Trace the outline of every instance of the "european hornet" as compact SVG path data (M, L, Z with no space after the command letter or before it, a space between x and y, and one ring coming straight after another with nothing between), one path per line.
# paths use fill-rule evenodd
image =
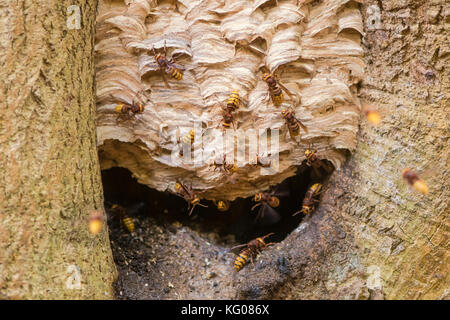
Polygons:
M318 197L319 197L321 191L322 185L323 184L318 183L314 183L307 191L305 197L302 204L302 209L299 211L293 214L293 216L297 215L298 213L302 212L305 214L309 214L314 210L315 206L319 201Z
M425 195L429 194L428 193L428 187L426 183L418 177L418 175L410 169L409 168L405 168L402 172L403 177L407 182L410 185L416 190Z
M251 261L255 256L268 246L275 244L274 242L269 243L265 243L265 239L275 233L270 233L262 237L259 237L251 241L246 244L236 246L230 249L233 250L242 247L247 247L240 251L240 252L236 258L234 264L234 268L237 272L241 270L247 262L250 257Z
M207 207L207 206L200 203L200 199L195 193L192 188L192 184L190 187L187 187L180 182L175 183L175 190L177 195L183 198L187 201L188 205L188 211L190 208L189 215L193 214L192 213L192 212L196 205L202 206L203 207Z
M279 106L284 102L283 90L288 94L291 99L293 99L293 95L291 91L284 86L279 80L277 76L269 72L267 68L264 69L268 72L263 73L263 77L262 79L267 83L269 91L269 94L274 105L278 107Z
M211 167L214 166L214 170L216 170L218 168L222 168L223 170L224 171L229 174L235 173L238 169L237 165L234 163L227 163L226 160L226 155L224 155L223 158L224 159L220 162L214 159L210 165Z
M133 100L132 104L123 103L119 104L115 107L115 111L116 113L125 114L130 116L134 114L136 114L143 113L144 109L144 105L140 103L138 104L136 104Z
M167 59L167 54L166 41L164 41L164 56L160 53L156 53L156 52L153 46L152 49L156 61L159 66L161 71L162 77L167 87L170 87L165 77L165 73L169 75L174 79L178 80L182 80L183 76L183 72L185 69L184 67L174 62L173 56L171 59Z
M183 145L192 147L193 144L195 139L195 133L194 129L191 129L181 140L182 145L181 145L179 153L181 157L182 155L183 157Z
M230 202L225 200L219 200L214 202L218 210L224 212L224 211L228 211L230 207Z
M289 109L283 109L281 112L282 116L285 121L290 133L291 138L295 141L294 137L298 136L300 132L300 127L307 133L308 133L308 129L304 126L302 122L295 117L295 113L293 110Z
M117 204L112 204L111 208L112 213L117 215L121 220L121 221L127 230L131 233L133 233L135 229L134 221L133 220L128 214L127 210L123 207Z
M103 217L99 211L92 211L89 218L89 230L91 234L96 235L101 231L103 224Z
M239 96L239 92L236 90L232 91L232 92L227 100L227 102L226 106L221 108L224 110L223 120L222 124L224 128L230 128L232 123L234 127L233 118L233 112L237 110L241 101Z
M306 164L311 167L312 167L317 176L320 178L321 174L319 170L322 167L328 174L332 172L332 169L329 167L324 163L322 161L317 155L317 150L311 150L311 148L307 148L309 149L305 150Z
M254 221L264 219L265 224L273 224L277 223L280 219L280 215L277 211L273 209L279 207L280 203L280 197L284 197L289 195L289 190L279 190L281 186L275 190L270 192L262 192L258 193L253 196L253 201L257 203L251 208L252 212L255 208L260 207L257 215Z

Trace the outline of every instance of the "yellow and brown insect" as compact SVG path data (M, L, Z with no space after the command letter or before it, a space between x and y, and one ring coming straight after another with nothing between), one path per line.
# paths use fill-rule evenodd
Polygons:
M202 206L203 207L207 207L207 206L200 203L200 199L195 193L192 188L192 184L190 187L186 187L185 185L178 181L175 185L175 190L177 195L185 199L188 204L188 211L190 208L189 215L193 214L192 213L192 212L196 205Z
M317 176L320 178L321 174L319 170L321 168L323 168L328 174L332 172L332 169L324 163L323 162L317 155L317 150L312 150L311 147L305 150L306 164L311 167L312 167Z
M182 145L180 146L180 150L179 152L180 156L183 156L183 147L186 146L192 147L193 144L195 139L195 133L194 129L191 129L181 140Z
M290 133L291 137L291 138L295 140L294 137L298 136L300 132L300 127L307 133L308 131L306 127L307 126L304 126L302 122L295 117L295 113L293 110L289 109L283 109L281 112L282 116L285 121Z
M128 104L124 103L118 104L115 108L115 112L117 113L130 115L135 114L141 113L144 111L144 107L141 103L137 104L133 102L132 104Z
M226 160L226 155L224 155L222 161L213 160L211 164L210 163L210 167L214 167L214 170L216 170L219 168L220 168L227 173L230 174L237 172L238 168L236 164L234 163L227 163Z
M240 98L239 93L237 90L233 90L227 100L227 105L221 108L224 110L222 125L225 128L230 128L233 123L233 127L234 126L233 119L233 112L237 110L241 101Z
M167 59L167 54L166 41L164 41L164 56L160 53L156 53L156 52L153 46L152 50L156 61L160 68L163 79L167 87L170 87L165 77L165 73L169 75L174 79L178 80L182 80L185 68L174 61L173 56L171 59Z
M264 249L269 246L275 243L265 243L265 239L275 233L270 233L262 237L259 237L245 244L233 247L231 250L241 247L247 247L240 251L234 262L234 268L237 272L241 270L244 266L247 263L248 259L253 259L259 253Z
M410 185L416 190L425 195L429 194L428 193L428 187L425 181L421 180L417 174L409 168L405 168L402 172L403 177L407 182Z
M281 219L280 215L277 211L273 209L279 207L280 203L280 197L284 197L289 196L289 192L290 193L285 184L281 184L274 190L270 192L262 192L258 193L253 196L253 201L257 203L251 208L252 212L255 208L260 207L257 215L255 221L260 220L260 224L270 225L277 223Z
M219 200L214 202L218 210L224 212L229 210L230 206L230 202L226 200Z
M133 233L135 229L134 221L133 220L128 214L127 210L123 207L117 204L112 204L111 209L112 213L117 215L121 220L121 221L127 230L131 233Z
M274 105L279 106L284 102L284 98L282 90L284 90L289 96L292 99L293 94L283 85L280 82L277 77L273 74L269 72L264 73L264 74L262 79L267 83L269 91L270 96Z
M301 210L293 214L293 216L297 215L298 213L302 212L305 214L309 214L314 210L316 205L319 201L320 191L321 193L322 184L318 183L314 183L307 191L306 194L304 200L303 198L302 208Z
M238 109L241 102L240 98L239 93L237 90L233 90L227 100L227 104L226 108L232 112L236 111Z

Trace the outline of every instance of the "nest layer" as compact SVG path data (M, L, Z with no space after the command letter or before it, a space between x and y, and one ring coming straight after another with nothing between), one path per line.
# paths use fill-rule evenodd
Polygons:
M362 79L364 67L360 42L362 30L362 20L357 1L339 0L309 1L226 0L222 1L197 1L193 0L163 1L139 0L122 2L101 0L97 22L96 47L97 106L98 141L102 170L117 166L129 169L139 182L161 191L173 190L177 180L190 184L199 192L202 198L232 200L238 197L248 197L295 174L298 166L305 160L304 150L312 145L322 159L328 159L337 169L344 163L347 152L355 148L360 109L356 93L356 84ZM233 113L236 141L225 150L227 163L235 156L238 168L234 174L210 166L211 162L221 160L224 141L222 126L223 108L232 90L238 90L242 101L238 110ZM168 58L175 57L176 62L185 68L183 79L178 81L166 75L170 87L166 86L151 49L163 54L165 44ZM262 77L266 69L275 74L293 95L284 94L286 101L279 107L274 106ZM282 108L291 108L308 130L293 139L281 115ZM265 159L278 155L278 161L272 160L273 170L265 170L254 164L255 159L247 153L259 143L263 145L266 134L271 142L267 152L261 148L254 152ZM186 152L180 157L181 139L192 129L196 130L193 151L196 162L186 161ZM115 112L116 104L125 102L145 105L144 113L129 116L120 115ZM235 151L238 145L247 147L243 155ZM258 140L243 139L246 135Z

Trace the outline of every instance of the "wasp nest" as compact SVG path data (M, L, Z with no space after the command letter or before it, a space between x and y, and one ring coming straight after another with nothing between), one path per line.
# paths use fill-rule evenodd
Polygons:
M232 199L249 196L276 184L293 175L305 159L304 151L311 144L322 160L327 158L337 169L344 163L347 152L355 148L360 108L355 87L362 77L364 68L360 39L362 24L358 1L338 0L309 1L286 0L200 0L156 1L151 0L119 1L100 0L97 25L96 44L97 109L98 141L102 170L117 166L129 169L139 182L161 191L173 190L177 180L190 184L206 199ZM226 170L215 170L210 165L213 160L222 159L221 152L226 141L222 124L225 103L233 90L240 92L241 104L233 114L233 124L236 130L236 143L224 151L228 163L240 144L252 149L258 144L265 145L264 137L268 137L268 149L260 148L255 154L271 162L278 156L276 170L266 171L256 164L254 154L235 157L238 170L232 174ZM291 92L280 107L274 106L262 74L267 71L277 75L281 83ZM154 57L153 50L164 55L164 46L167 46L167 60L171 57L185 69L182 80L176 80L166 73L165 78ZM300 136L291 136L280 110L290 108L309 131L300 130ZM195 130L195 140L192 146L194 162L186 161L186 155L180 151L184 137L191 129ZM120 103L124 103L144 106L144 112L128 115L117 114L115 107ZM258 138L257 143L250 139L243 139L246 135Z

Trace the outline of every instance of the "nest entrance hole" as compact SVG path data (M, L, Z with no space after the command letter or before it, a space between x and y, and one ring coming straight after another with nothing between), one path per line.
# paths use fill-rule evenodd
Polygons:
M150 215L161 225L169 224L178 222L200 233L207 232L216 232L219 238L233 236L237 244L241 244L268 233L275 232L270 241L280 242L298 226L304 216L302 213L292 216L296 212L300 210L302 202L308 188L316 180L311 178L311 169L305 166L301 166L297 175L287 179L283 183L283 189L289 191L289 195L280 197L280 205L276 210L280 215L281 219L275 224L268 224L264 219L256 219L259 207L252 211L251 209L255 203L251 197L243 199L239 198L232 202L228 211L223 212L219 211L213 202L204 199L200 202L209 207L196 206L191 216L188 215L187 204L184 199L169 192L160 192L137 182L137 181L127 169L116 167L102 171L102 177L105 200L105 208L107 209L113 204L118 204L126 208L130 217L137 221L136 225L139 229L139 220L144 219ZM108 217L109 223L117 223L119 219L115 217Z
M117 167L102 171L102 178L112 252L120 276L114 285L118 299L162 299L174 297L167 285L164 275L170 274L172 282L190 292L195 297L204 297L212 281L214 293L221 297L232 297L234 291L228 272L211 280L204 280L207 258L214 260L214 267L219 269L228 268L232 272L233 256L228 249L235 245L247 243L254 238L275 232L267 241L274 242L281 242L296 228L304 217L303 212L293 217L293 213L299 210L308 187L317 181L309 168L301 165L297 175L283 182L291 192L289 196L280 198L280 206L276 209L282 217L277 224L263 226L254 222L258 210L252 212L251 208L254 204L252 198L240 199L235 200L228 211L221 213L211 201L201 200L208 208L196 207L192 215L188 216L187 204L184 199L168 192L160 192L139 183L127 169ZM126 208L135 225L135 233L131 234L126 230L120 218L115 216L109 208L113 204L118 204ZM192 270L196 270L193 281L196 285L188 284L191 279L180 275L183 269L186 274L191 274ZM180 250L186 252L180 260ZM186 242L186 237L192 239ZM191 231L184 229L187 226Z

